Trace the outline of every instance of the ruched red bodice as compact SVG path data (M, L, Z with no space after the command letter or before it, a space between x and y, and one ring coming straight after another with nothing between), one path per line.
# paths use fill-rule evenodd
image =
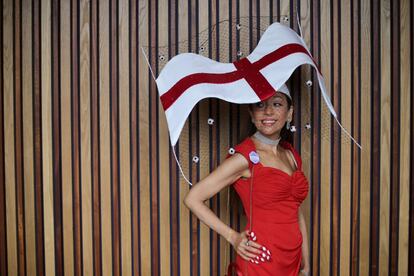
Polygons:
M302 256L302 236L299 228L298 219L298 208L308 194L309 184L302 170L302 162L300 156L288 142L281 142L280 145L286 149L292 152L297 164L297 169L290 175L276 168L268 167L263 166L260 162L256 164L252 163L249 156L252 152L257 152L252 139L248 138L235 147L235 151L241 154L248 160L250 169L253 174L252 185L252 217L250 217L250 188L251 178L241 178L234 183L234 187L238 194L242 202L247 218L248 223L246 229L252 226L252 231L256 234L258 242L268 248L272 254L272 258L270 262L260 263L259 265L244 261L241 257L238 256L236 262L239 269L245 275L253 276L254 275L281 275L285 276L290 275L298 275Z

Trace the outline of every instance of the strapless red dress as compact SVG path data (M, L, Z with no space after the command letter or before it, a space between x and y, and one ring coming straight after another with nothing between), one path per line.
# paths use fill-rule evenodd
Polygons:
M297 164L297 169L290 175L278 169L270 167L265 167L261 163L253 164L249 156L253 152L257 152L252 139L248 138L235 147L235 151L241 154L248 160L250 169L253 173L252 188L252 217L250 217L250 188L251 178L241 178L234 183L234 187L238 194L242 202L247 218L247 223L246 230L252 225L252 231L256 234L257 242L261 244L271 251L271 261L257 264L246 261L237 255L236 263L239 274L252 276L255 275L270 275L275 276L280 275L284 276L293 275L298 275L302 257L302 235L300 231L298 220L298 208L308 194L309 184L302 170L302 162L300 157L291 144L284 142L279 142L282 147L292 152Z

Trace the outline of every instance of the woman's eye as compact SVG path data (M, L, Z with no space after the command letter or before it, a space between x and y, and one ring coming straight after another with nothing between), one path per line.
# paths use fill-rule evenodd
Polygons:
M257 108L263 108L264 107L264 103L260 102L258 103L256 103L255 106Z
M279 107L283 105L282 104L278 102L277 102L273 103L274 108L275 107Z

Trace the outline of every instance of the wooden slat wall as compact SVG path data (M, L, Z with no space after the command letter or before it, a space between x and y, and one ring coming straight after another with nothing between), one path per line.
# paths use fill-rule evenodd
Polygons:
M182 51L200 51L200 31L211 29L204 51L213 59L228 62L237 58L237 51L243 47L254 48L261 34L255 26L274 20L279 20L298 30L297 10L305 39L322 70L333 103L343 124L364 147L361 151L343 134L330 116L316 85L307 87L306 80L318 81L308 67L295 72L291 80L295 109L294 122L298 129L294 136L294 142L304 161L304 170L311 182L310 195L302 206L307 216L312 275L412 275L414 271L414 85L414 3L408 0L382 1L354 0L339 1L317 0L216 0L212 1L136 0L41 0L1 0L0 49L0 275L224 275L227 264L236 257L224 239L199 222L181 203L189 188L181 176L170 147L165 115L159 102L156 87L140 48L148 45L149 62L157 75L161 68L160 55L167 59ZM215 100L204 100L193 110L183 130L176 151L186 174L193 183L204 177L226 157L228 148L235 145L245 134L247 117L245 108ZM245 222L232 190L225 190L206 203L227 223L240 230ZM249 31L248 45L244 45L235 24L243 19ZM216 24L230 18L230 25ZM214 125L207 125L207 118L214 118ZM201 158L197 164L192 161L193 155ZM230 46L222 53L222 43Z

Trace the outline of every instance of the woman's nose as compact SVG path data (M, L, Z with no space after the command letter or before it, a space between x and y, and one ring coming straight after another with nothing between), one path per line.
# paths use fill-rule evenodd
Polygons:
M264 111L266 114L270 114L273 113L273 107L271 105L267 104L266 103Z

